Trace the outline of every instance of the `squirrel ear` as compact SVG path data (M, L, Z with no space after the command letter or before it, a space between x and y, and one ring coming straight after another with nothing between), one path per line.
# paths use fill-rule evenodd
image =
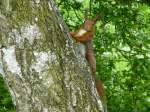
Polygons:
M95 24L99 19L100 21L100 15L97 15L93 20Z

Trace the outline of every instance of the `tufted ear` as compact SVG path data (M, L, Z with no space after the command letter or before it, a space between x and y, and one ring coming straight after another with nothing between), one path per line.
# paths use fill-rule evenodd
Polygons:
M100 15L98 15L91 21L94 21L94 25L99 19L100 21Z

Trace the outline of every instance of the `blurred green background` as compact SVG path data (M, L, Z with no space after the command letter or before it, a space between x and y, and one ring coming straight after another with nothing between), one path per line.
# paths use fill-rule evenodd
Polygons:
M101 79L104 83L106 91L108 107L109 112L150 112L150 1L146 0L57 0L57 3L62 14L71 31L73 31L78 28L79 25L83 23L84 19L84 14L88 8L89 17L92 18L99 14L101 15L101 20L97 23L96 28L94 39L94 48L96 57L97 67L97 78Z
M94 49L96 57L97 67L97 78L101 79L104 83L106 91L108 107L109 112L150 112L150 1L148 0L56 0L60 11L62 15L70 30L73 31L79 27L84 21L84 14L88 9L89 18L92 18L98 14L102 15L101 16L101 21L97 22L95 34L94 39ZM0 76L0 112L7 112L13 108L11 99L6 88L2 79Z
M4 82L4 81L1 74L0 75L0 112L15 112L14 109L12 102L12 100L8 91L8 89L5 83Z

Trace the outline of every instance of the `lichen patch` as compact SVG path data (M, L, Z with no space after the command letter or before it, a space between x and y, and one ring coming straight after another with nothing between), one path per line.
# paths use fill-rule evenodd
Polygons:
M7 70L11 72L13 74L17 74L21 76L21 69L16 59L15 48L14 44L13 46L8 46L10 47L4 48L2 49L3 55L3 59L6 64L7 68L8 66Z
M41 37L41 33L38 26L36 24L30 25L32 24L28 24L26 25L21 27L21 30L19 31L16 29L12 29L12 32L9 33L9 37L13 38L17 44L22 45L24 43L25 39L27 39L31 45L32 45L35 39L39 39Z
M48 53L44 52L34 52L35 59L36 61L32 64L31 69L33 69L37 72L40 73L44 70L48 68L48 65L46 63L48 60Z

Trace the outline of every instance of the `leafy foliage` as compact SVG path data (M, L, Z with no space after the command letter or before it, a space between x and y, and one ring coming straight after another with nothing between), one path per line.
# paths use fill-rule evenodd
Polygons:
M84 14L89 8L89 17L91 18L98 14L102 15L101 16L101 21L97 23L96 31L94 39L95 52L97 61L97 75L99 79L103 80L106 90L108 102L108 108L109 112L148 112L150 109L150 74L149 76L150 70L150 27L150 8L149 3L145 0L89 0L91 1L85 0L57 0L57 3L64 18L70 29L71 30L75 30L84 20Z
M4 81L0 73L0 112L14 112L14 108L12 102L12 100L8 91L8 89L4 83Z

